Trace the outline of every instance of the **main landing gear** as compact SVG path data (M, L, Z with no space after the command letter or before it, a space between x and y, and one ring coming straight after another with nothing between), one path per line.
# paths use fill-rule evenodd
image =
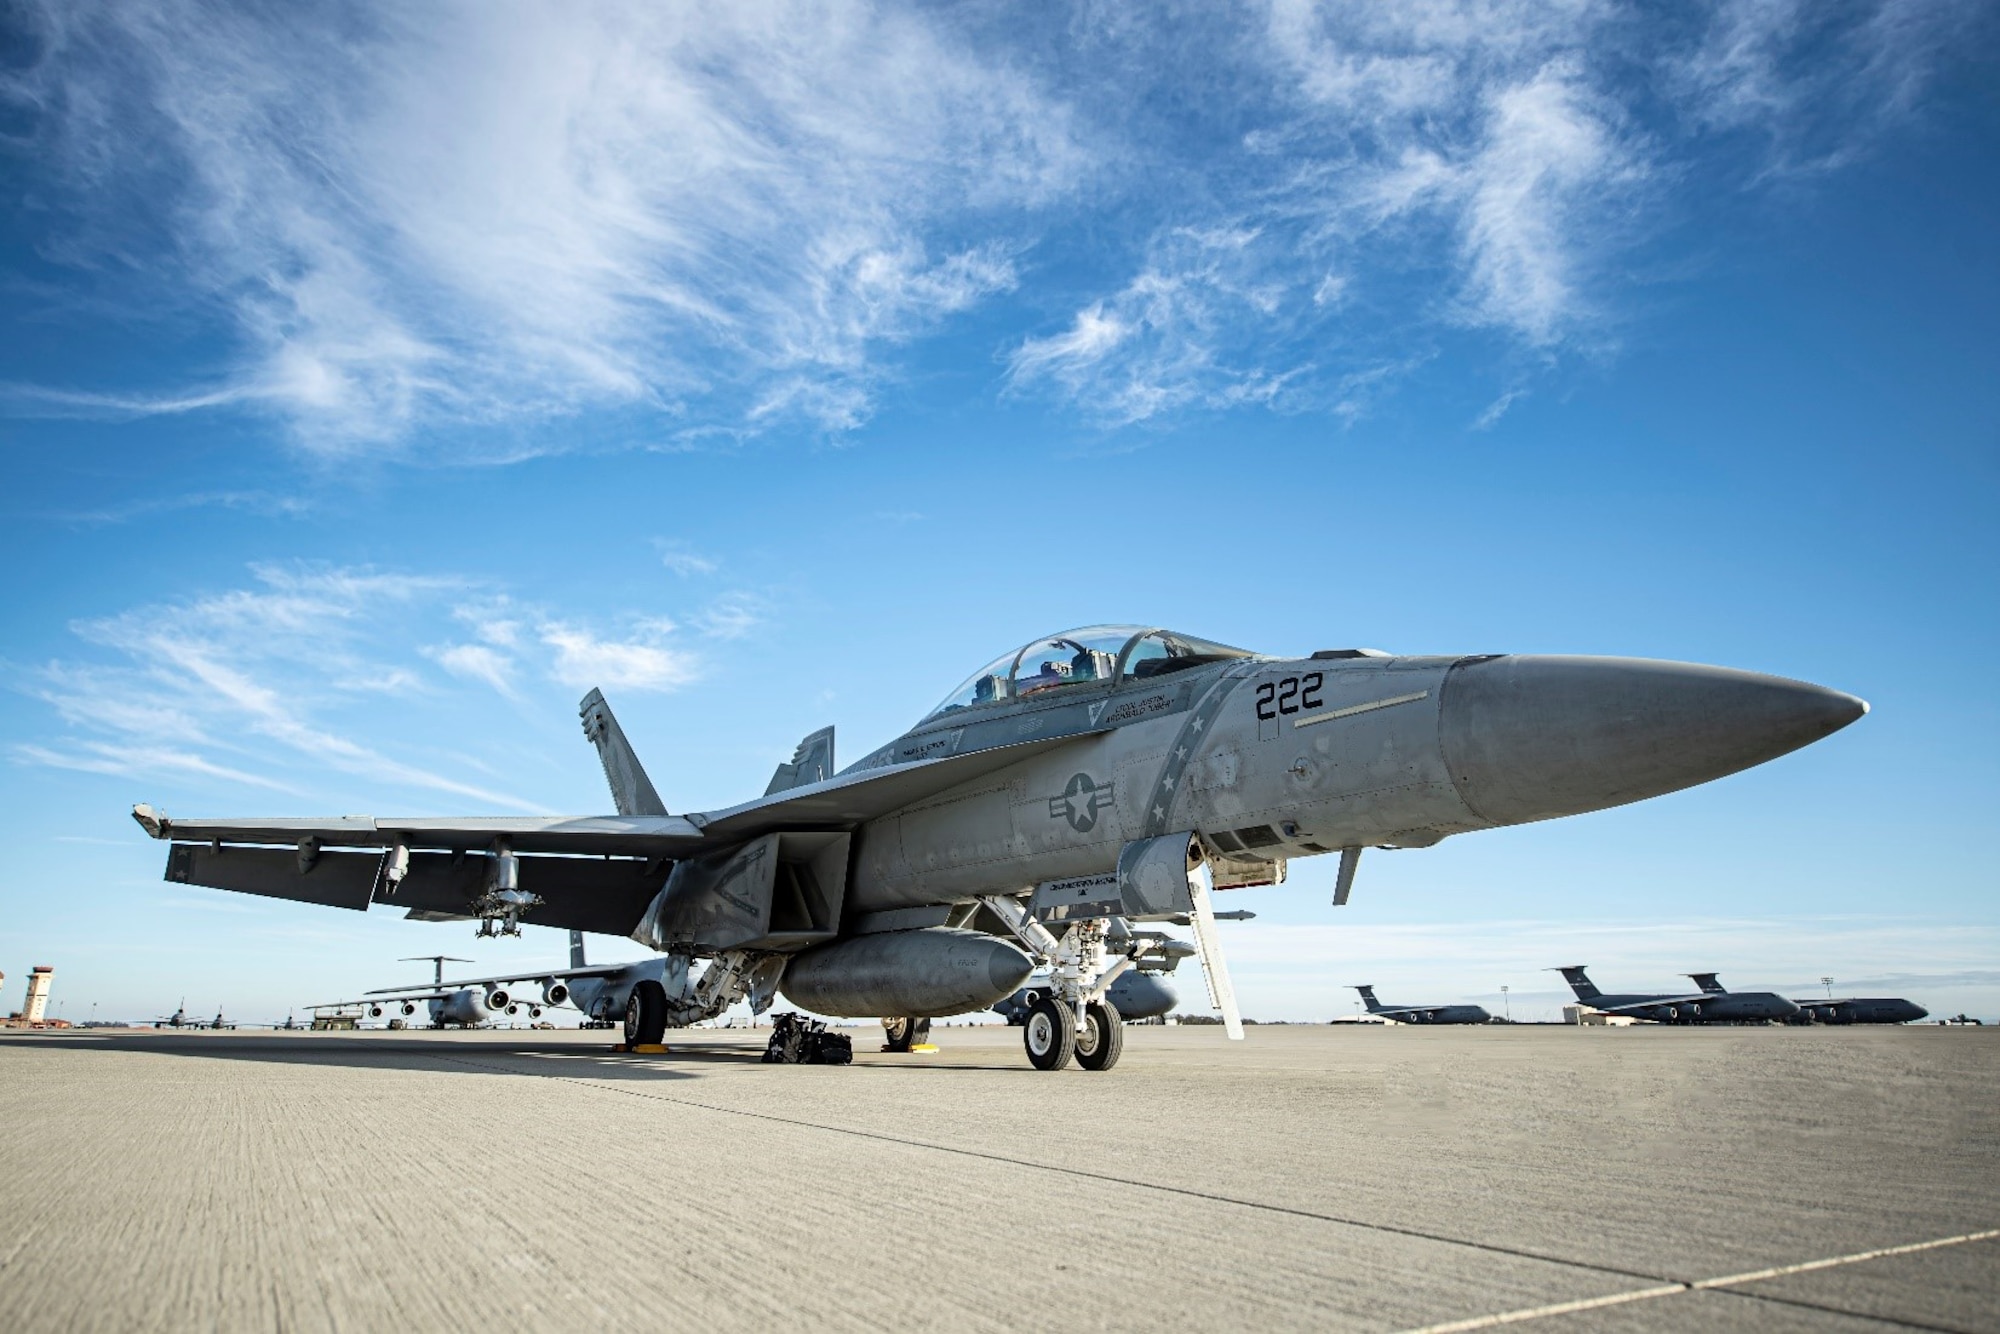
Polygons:
M885 1039L882 1051L892 1053L907 1053L928 1043L931 1026L930 1018L898 1017L883 1020Z
M1115 1006L1107 1000L1092 1001L1084 1007L1084 1021L1078 1025L1073 1008L1059 998L1045 997L1034 1003L1023 1026L1024 1047L1032 1065L1038 1070L1060 1070L1073 1058L1084 1070L1099 1071L1111 1069L1122 1053L1124 1035L1123 1022Z
M657 980L645 979L634 985L626 1006L624 1021L624 1034L627 1046L656 1045L662 1042L667 1022L667 999L664 987Z

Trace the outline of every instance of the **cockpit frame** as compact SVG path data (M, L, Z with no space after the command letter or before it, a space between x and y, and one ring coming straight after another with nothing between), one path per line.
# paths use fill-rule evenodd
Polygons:
M1144 676L1134 675L1134 654L1143 642L1158 637L1165 641L1160 659L1186 658L1189 666L1207 665L1218 661L1252 659L1266 656L1156 626L1130 625L1092 625L1033 639L1011 654L996 659L953 690L911 730L922 730L943 720L952 720L1004 706L1028 708L1078 699L1080 693L1112 690L1168 672L1155 672ZM1083 682L1054 681L1021 693L1021 669L1030 654L1045 647L1069 646L1084 654L1113 658L1111 670ZM1119 644L1115 655L1091 646L1115 641ZM997 670L1005 665L1004 680Z

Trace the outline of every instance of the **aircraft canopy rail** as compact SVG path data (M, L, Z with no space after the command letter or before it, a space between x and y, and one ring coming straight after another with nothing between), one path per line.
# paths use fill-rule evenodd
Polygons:
M924 718L926 722L953 712L1032 697L1054 690L1090 685L1107 686L1114 683L1151 678L1194 667L1262 656L1245 650L1154 627L1127 625L1101 625L1078 628L1044 638L995 659L963 682Z

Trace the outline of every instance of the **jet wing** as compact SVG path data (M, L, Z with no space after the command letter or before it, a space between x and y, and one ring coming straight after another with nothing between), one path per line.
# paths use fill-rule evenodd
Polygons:
M364 815L306 818L173 819L143 804L132 814L151 837L164 840L284 846L311 840L328 847L387 848L399 842L412 849L481 850L504 838L516 853L680 857L704 843L745 839L778 829L848 827L884 815L921 798L1105 728L955 755L853 772L721 810L677 816L378 818Z
M517 852L628 855L659 855L663 844L681 840L693 845L703 838L700 827L686 817L614 816L584 817L480 817L425 819L380 819L368 816L280 818L174 819L139 805L133 815L153 838L183 841L292 846L310 838L324 846L387 848L398 842L414 849L452 850L484 848L503 838Z

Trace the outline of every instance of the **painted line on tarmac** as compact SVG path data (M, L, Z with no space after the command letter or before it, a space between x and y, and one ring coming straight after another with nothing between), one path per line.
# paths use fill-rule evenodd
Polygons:
M426 1051L437 1060L500 1072L552 1080L692 1109L920 1149L1006 1165L1426 1241L1583 1271L1651 1281L1658 1286L1423 1327L1404 1334L1445 1334L1449 1331L1469 1331L1701 1290L1715 1290L1756 1300L1875 1320L1880 1323L1947 1334L1959 1331L1902 1318L1850 1311L1797 1299L1737 1290L1736 1286L1796 1273L1999 1237L1998 1229L1698 1281L1677 1280L1661 1275L1416 1229L1077 1168L1032 1161L996 1153L751 1110L727 1107L554 1071L502 1066ZM645 1068L659 1069L665 1066L649 1062Z
M1699 1291L1725 1289L1741 1285L1879 1259L1933 1250L2000 1237L1998 1228L1937 1239L1700 1280L1667 1285L1424 1326L1403 1334L1462 1334L1507 1325ZM1874 1315L1870 1318L1908 1325L1915 1322Z

